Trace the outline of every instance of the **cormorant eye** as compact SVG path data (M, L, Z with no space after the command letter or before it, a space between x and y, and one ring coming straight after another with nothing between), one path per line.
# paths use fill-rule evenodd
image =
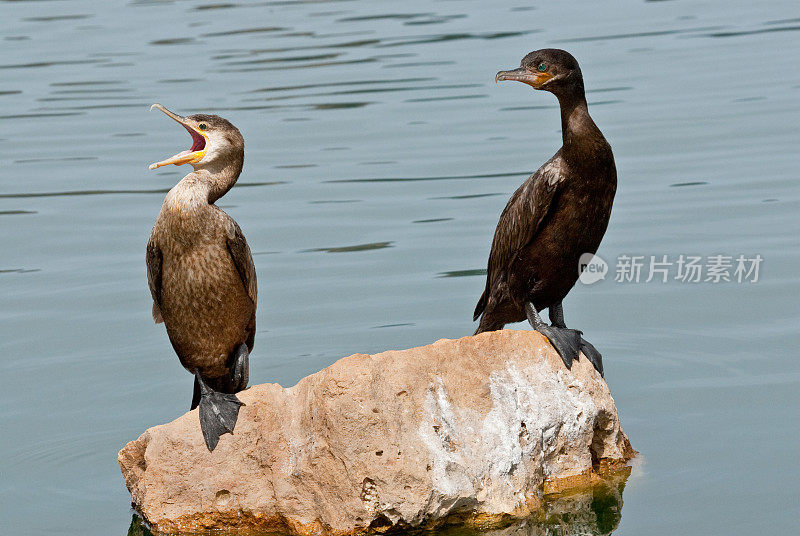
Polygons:
M547 71L547 65L544 63L540 63L538 66L538 70L541 72L543 72Z
M200 123L198 126L199 129L201 130L205 130L207 129L207 125L204 123Z

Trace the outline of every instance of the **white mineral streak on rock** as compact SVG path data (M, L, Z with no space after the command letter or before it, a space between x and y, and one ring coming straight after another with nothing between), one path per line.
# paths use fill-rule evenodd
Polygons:
M592 469L591 453L585 439L593 436L594 419L597 409L591 397L582 391L580 382L568 372L548 373L546 361L537 361L521 369L515 364L490 374L489 385L492 406L485 418L468 408L454 408L440 377L430 385L426 394L425 412L418 433L430 450L432 491L438 496L431 500L439 509L425 513L439 517L446 515L450 510L481 503L480 510L496 513L514 513L529 497L542 495L537 483L554 474L561 476L580 474Z

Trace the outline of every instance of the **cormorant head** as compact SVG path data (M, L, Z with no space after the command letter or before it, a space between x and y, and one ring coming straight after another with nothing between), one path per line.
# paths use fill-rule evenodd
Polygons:
M525 83L536 89L550 91L558 96L570 92L577 90L583 91L583 83L581 70L576 59L566 51L559 49L541 49L528 54L522 59L520 68L512 70L498 72L494 81L514 80Z
M171 164L176 165L190 164L197 170L208 168L218 168L230 163L238 164L240 171L244 156L244 140L239 130L227 120L216 115L198 114L185 117L180 116L170 111L160 104L152 104L151 109L158 109L180 124L190 133L193 142L190 148L162 161L154 163L149 166L151 170Z

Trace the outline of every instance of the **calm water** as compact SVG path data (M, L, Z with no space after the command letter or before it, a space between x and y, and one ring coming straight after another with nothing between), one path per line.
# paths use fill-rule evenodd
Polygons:
M591 113L615 149L620 181L612 222L599 253L611 266L607 280L575 289L565 303L568 324L581 328L605 356L606 375L631 440L644 457L627 482L617 535L794 534L799 522L800 362L797 358L800 282L799 167L800 13L796 0L758 2L633 2L334 1L206 2L0 1L0 406L0 531L6 534L126 534L131 517L129 498L117 466L116 451L146 428L175 418L189 407L192 381L176 360L162 327L152 325L143 251L164 194L188 169L147 170L147 165L189 147L186 132L147 106L158 101L180 113L218 112L240 127L248 145L241 183L220 203L240 223L255 255L260 289L256 348L251 361L251 381L290 384L348 354L404 348L469 335L494 225L511 191L561 145L556 99L520 84L493 84L496 70L515 67L526 52L546 45L569 49L583 65ZM758 283L689 283L675 280L621 283L613 281L619 255L762 255Z

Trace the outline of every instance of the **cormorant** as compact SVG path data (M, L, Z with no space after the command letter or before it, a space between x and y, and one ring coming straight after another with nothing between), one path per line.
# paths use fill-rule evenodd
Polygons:
M238 129L225 119L215 115L200 114L182 117L155 103L150 109L157 108L184 127L191 135L193 143L190 149L149 166L150 170L167 165L191 164L194 169L172 188L166 196L148 242L146 256L148 281L153 300L153 317L156 323L164 322L172 345L183 366L196 377L191 410L198 406L202 432L208 449L212 452L223 433L233 433L241 403L234 394L247 387L249 376L249 355L254 345L257 292L255 267L249 247L238 224L214 203L233 187L241 173L244 157L244 140Z
M512 195L501 215L495 232L488 263L486 287L475 308L473 320L481 319L476 333L502 329L506 323L518 322L527 318L533 328L546 336L569 369L581 350L602 375L603 369L601 354L582 337L582 331L567 328L564 322L562 301L580 276L579 262L582 254L596 252L608 225L617 181L615 164L611 147L589 115L581 70L573 55L559 49L542 49L530 53L522 59L520 68L496 73L495 81L512 80L522 82L536 89L550 91L560 102L563 144L556 154L526 180ZM547 325L537 313L547 307L552 325Z

